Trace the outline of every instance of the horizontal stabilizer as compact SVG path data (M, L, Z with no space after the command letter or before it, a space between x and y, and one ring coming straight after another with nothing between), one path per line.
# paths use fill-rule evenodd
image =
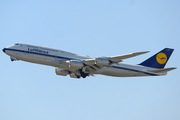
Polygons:
M152 70L148 70L148 72L161 73L167 72L177 68L173 67L172 68L168 68L160 69Z

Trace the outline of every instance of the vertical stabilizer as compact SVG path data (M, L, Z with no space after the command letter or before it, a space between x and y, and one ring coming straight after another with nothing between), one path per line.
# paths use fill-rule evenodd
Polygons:
M148 59L138 65L148 66L146 67L160 68L164 68L169 59L171 55L174 50L175 49L167 48L164 49Z

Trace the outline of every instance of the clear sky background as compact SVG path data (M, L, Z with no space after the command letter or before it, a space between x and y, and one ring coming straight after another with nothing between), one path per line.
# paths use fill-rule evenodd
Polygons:
M122 1L118 0L67 0L63 1L59 0L11 0L5 1L0 0L0 38L1 42L0 47L2 49L17 42L37 45L60 49L76 53L82 55L88 55L92 57L109 56L120 55L134 52L145 51L151 51L150 53L125 60L124 63L138 64L166 47L174 48L175 50L166 66L167 67L177 67L178 69L169 72L167 76L153 77L142 77L122 78L110 77L98 75L84 79L76 79L55 75L55 68L46 66L19 61L11 62L8 56L1 51L0 54L0 112L0 120L180 120L180 61L180 0L126 0Z

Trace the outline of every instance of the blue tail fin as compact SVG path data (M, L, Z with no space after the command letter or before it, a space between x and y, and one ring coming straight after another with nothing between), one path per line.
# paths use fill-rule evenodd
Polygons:
M164 68L173 51L175 50L170 48L166 48L164 49L148 59L138 65L148 66L146 67L160 68Z

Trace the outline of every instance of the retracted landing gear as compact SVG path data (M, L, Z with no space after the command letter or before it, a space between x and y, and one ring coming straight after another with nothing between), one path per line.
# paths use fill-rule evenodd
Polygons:
M72 78L79 78L80 80L81 76L83 78L87 78L85 77L89 76L89 73L84 73L81 68L80 70L76 70L76 72L70 72L69 76Z
M80 70L81 77L86 78L89 74L90 73L85 73L81 70L83 69Z

